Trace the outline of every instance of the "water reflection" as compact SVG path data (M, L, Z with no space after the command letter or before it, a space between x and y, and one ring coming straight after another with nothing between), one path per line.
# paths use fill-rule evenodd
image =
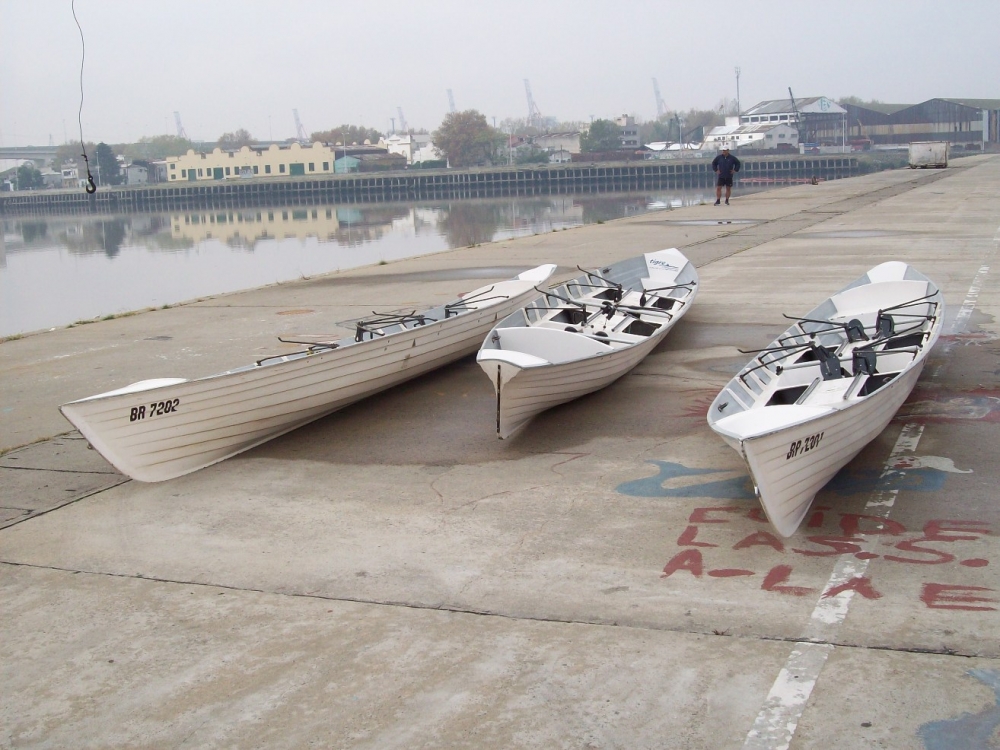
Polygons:
M0 337L314 275L455 248L472 246L516 236L543 233L711 199L701 191L689 192L538 197L534 198L424 201L417 203L200 210L101 217L73 215L0 220Z

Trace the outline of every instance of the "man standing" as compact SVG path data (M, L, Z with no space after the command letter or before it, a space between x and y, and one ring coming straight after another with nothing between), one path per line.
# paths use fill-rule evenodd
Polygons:
M712 162L712 167L717 177L716 193L717 199L714 205L720 205L721 193L722 187L726 186L725 202L728 206L733 184L733 174L740 171L741 164L738 158L729 153L729 147L724 145L720 154L716 156Z

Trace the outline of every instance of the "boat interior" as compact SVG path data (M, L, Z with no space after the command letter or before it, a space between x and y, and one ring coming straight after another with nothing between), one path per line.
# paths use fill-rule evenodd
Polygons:
M880 282L849 288L830 298L803 318L790 318L795 322L767 348L750 352L756 355L715 399L709 415L712 422L749 410L777 406L802 406L828 409L838 408L871 395L890 383L922 357L935 329L941 307L941 294L928 280L907 279Z
M490 349L503 351L505 355L521 355L518 364L558 364L633 346L666 329L679 312L693 298L697 285L693 271L671 277L665 285L662 278L650 277L644 258L640 257L612 267L583 272L581 276L548 290L540 290L543 296L501 321L482 350L488 357Z

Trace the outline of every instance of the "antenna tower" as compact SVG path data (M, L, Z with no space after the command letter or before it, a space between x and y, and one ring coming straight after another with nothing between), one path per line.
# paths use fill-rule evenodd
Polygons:
M528 79L524 79L524 83L528 107L528 126L541 128L543 119L540 111L534 101Z
M179 138L187 139L188 137L183 125L178 111L174 111L174 117L176 126L177 134Z
M456 107L454 99L452 90L447 88L447 94L449 103L450 113L456 113Z
M655 97L657 112L657 119L662 119L667 112L665 104L662 98L657 80L654 76L652 80Z
M400 130L404 133L408 133L409 131L408 125L406 121L401 107L397 107L397 111L399 116L400 126Z
M293 112L296 129L297 138L300 142L304 142L308 141L308 137L300 120L299 114L297 109L293 109Z

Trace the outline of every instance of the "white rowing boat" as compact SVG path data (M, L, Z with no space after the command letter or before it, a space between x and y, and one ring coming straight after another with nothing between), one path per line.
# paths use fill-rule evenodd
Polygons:
M756 492L770 522L782 536L791 536L802 522L816 493L869 442L880 434L909 395L940 332L944 314L943 296L935 284L904 262L889 262L879 265L799 319L767 348L756 352L756 356L716 397L707 415L710 426L745 459Z
M492 325L539 294L535 287L550 277L556 265L547 264L522 273L512 279L479 288L455 300L422 313L380 314L356 322L356 335L337 340L321 337L303 337L285 342L310 345L306 350L262 359L251 365L200 379L163 378L144 381L60 406L62 413L105 458L120 471L137 480L152 482L174 478L216 463L344 407L367 396L427 372L474 352Z
M485 340L476 359L491 380L496 393L496 428L499 439L507 438L541 411L603 388L635 367L655 348L688 309L698 290L698 275L691 262L677 249L668 249L626 260L582 275L550 291L499 323Z

